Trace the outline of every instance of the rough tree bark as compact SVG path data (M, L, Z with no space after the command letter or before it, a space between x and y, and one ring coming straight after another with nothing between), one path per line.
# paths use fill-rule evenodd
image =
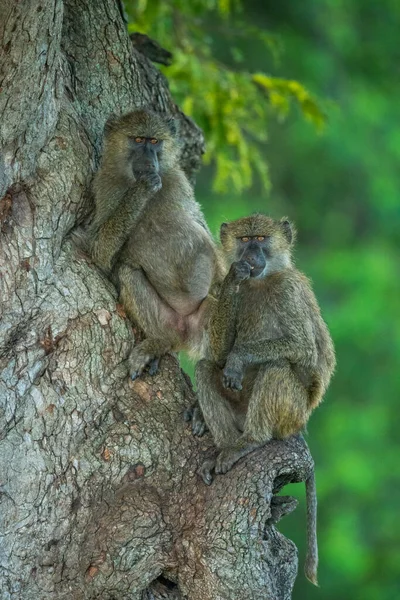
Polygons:
M165 80L146 58L133 49L114 0L0 0L0 267L1 271L0 378L1 418L0 457L1 543L0 549L1 599L115 599L187 598L191 600L289 599L297 569L296 547L275 529L273 522L294 503L271 505L273 494L289 481L304 481L313 462L303 441L297 439L268 445L207 488L196 473L205 452L212 451L211 439L195 440L182 420L183 409L193 400L193 392L173 356L163 359L160 375L130 382L123 363L135 333L117 303L114 289L69 239L69 232L91 210L90 182L98 161L104 121L111 112L121 113L142 104L181 115L184 137L182 162L191 176L199 163L203 147L202 132L179 112L170 97Z

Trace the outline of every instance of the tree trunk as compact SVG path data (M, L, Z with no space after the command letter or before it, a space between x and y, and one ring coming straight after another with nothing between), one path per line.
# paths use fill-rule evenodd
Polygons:
M67 237L75 225L91 211L90 182L99 159L103 127L109 113L123 113L142 104L180 116L183 135L182 163L191 177L203 153L203 135L193 122L183 116L172 101L164 77L131 46L115 0L0 0L0 262L1 274L0 368L1 460L0 487L1 510L0 587L2 600L118 599L187 598L191 600L289 599L297 570L296 547L274 528L270 504L274 493L288 481L302 481L309 475L313 462L302 439L273 443L253 454L207 488L196 473L205 455L213 450L211 438L195 439L181 417L185 407L193 401L193 392L174 357L165 357L159 375L130 382L124 364L135 332L117 302L114 288Z

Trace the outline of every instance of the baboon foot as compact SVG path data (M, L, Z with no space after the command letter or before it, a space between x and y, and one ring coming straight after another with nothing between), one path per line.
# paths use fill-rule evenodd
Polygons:
M128 360L129 364L129 370L130 376L133 381L142 375L143 372L148 365L150 370L152 367L152 362L158 359L152 356L145 352L138 346L133 349L130 356ZM158 369L158 363L157 366Z
M211 485L213 478L212 471L214 470L215 464L215 460L213 459L209 459L205 461L204 462L199 471L199 473L203 480L206 485Z
M187 422L191 422L193 435L200 437L202 437L208 429L203 417L200 407L196 404L185 410L184 415L184 420Z
M221 450L217 457L215 464L215 474L224 474L228 472L232 467L240 458L235 451L230 448L226 448Z
M225 474L232 468L234 464L251 452L259 448L265 444L248 440L242 438L238 440L235 446L225 448L221 450L216 460L215 471L216 474Z
M157 374L159 370L160 361L160 357L157 357L152 359L151 360L147 365L148 369L148 374L151 376L153 376Z

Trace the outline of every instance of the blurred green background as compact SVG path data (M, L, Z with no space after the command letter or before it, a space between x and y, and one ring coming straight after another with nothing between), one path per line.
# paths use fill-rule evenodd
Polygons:
M392 600L400 598L400 469L398 404L400 396L400 204L399 200L400 132L400 5L398 0L306 0L295 2L209 0L158 2L151 0L132 8L126 3L131 29L147 32L175 54L173 65L163 68L175 97L204 129L209 146L205 167L199 175L196 193L214 234L220 223L259 210L276 217L288 215L298 227L297 266L312 278L315 290L336 345L338 368L324 402L310 419L308 440L316 464L319 505L320 588L313 588L302 575L305 552L305 514L303 485L288 486L285 491L303 499L297 511L280 522L279 529L298 544L301 568L293 596L294 600Z

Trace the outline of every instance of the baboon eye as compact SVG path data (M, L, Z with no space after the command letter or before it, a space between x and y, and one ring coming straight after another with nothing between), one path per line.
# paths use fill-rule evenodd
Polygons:
M247 242L249 241L249 237L245 236L243 237L241 237L241 241L243 242Z
M136 143L143 143L145 139L144 137L136 137L135 140Z
M263 241L265 240L265 236L257 236L257 240L259 241Z
M151 144L158 144L158 139L154 138L151 138L150 140Z

